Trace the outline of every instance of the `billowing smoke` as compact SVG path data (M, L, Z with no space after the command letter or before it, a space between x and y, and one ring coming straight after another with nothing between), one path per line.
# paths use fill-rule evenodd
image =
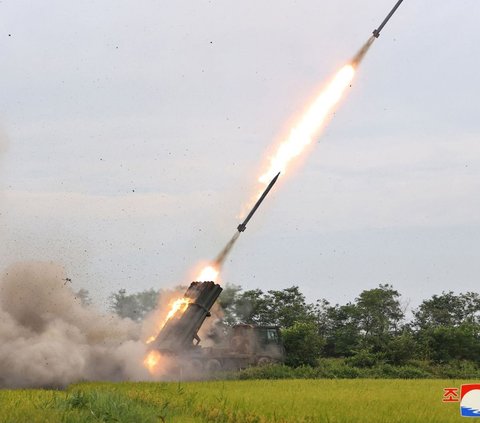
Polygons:
M84 307L66 282L64 270L60 266L50 263L34 262L17 264L8 268L2 276L0 283L0 387L27 387L64 386L70 383L85 380L149 380L150 376L142 364L146 351L145 344L139 340L141 327L128 319L121 319L113 315L103 314L90 307Z

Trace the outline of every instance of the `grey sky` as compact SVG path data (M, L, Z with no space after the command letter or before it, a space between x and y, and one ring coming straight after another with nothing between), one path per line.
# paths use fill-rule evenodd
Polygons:
M8 148L1 158L0 266L22 259L51 260L64 264L76 287L85 287L101 298L122 287L130 291L188 283L200 261L212 259L233 233L241 205L249 198L268 150L287 133L289 126L336 70L352 57L393 5L393 0L279 1L86 1L80 2L3 0L0 4L0 50L2 59L0 125L8 138ZM251 288L274 289L298 284L311 300L322 297L342 302L379 283L390 282L413 303L441 290L478 290L480 267L480 120L478 115L480 2L476 0L405 1L362 63L353 85L315 148L278 186L239 241L226 266L222 280Z

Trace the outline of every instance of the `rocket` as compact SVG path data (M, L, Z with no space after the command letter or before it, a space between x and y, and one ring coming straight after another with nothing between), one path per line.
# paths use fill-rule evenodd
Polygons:
M244 232L248 223L275 183L280 175L280 171L272 180L268 185L251 210L245 219L242 223L238 225L237 230L232 237L225 246L220 252L216 258L214 262L217 269L221 268L226 259L242 232Z
M245 231L246 227L247 224L256 211L276 182L280 174L280 171L272 180L266 188L265 190L255 204L243 222L239 225L238 225L237 229L239 233Z
M376 39L377 38L380 36L380 32L381 32L383 28L395 12L402 2L404 0L398 0L394 7L383 21L378 28L373 31L373 35Z
M373 31L373 35L369 37L367 41L352 59L350 63L354 66L356 66L361 62L376 38L380 37L380 33L384 27L393 15L402 2L404 0L398 0L397 2L390 12L382 22L378 28Z

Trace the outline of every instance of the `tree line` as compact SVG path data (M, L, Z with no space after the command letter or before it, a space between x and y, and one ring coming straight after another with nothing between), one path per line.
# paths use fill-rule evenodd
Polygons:
M471 292L456 294L452 292L444 292L423 300L407 319L406 306L402 303L400 293L388 284L381 284L376 288L362 291L354 300L343 305L333 304L324 299L309 304L298 286L277 290L264 291L260 289L245 290L235 285L226 285L218 301L224 311L223 325L233 325L239 323L280 326L287 354L287 365L295 367L303 365L315 366L320 358L342 358L352 365L359 367L372 367L379 363L402 365L413 360L424 360L436 363L447 363L458 359L480 363L480 297L478 293ZM122 317L128 317L136 321L142 320L155 306L160 292L153 289L129 295L122 289L110 296L110 309Z

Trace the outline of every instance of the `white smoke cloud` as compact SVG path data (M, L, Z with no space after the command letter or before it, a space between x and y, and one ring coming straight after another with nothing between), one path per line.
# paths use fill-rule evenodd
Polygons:
M142 364L146 351L144 343L139 340L141 327L128 319L120 319L114 315L102 314L92 308L82 306L65 280L65 273L61 267L52 263L38 262L13 264L4 273L0 282L0 387L26 387L63 386L81 380L149 380L150 376Z

